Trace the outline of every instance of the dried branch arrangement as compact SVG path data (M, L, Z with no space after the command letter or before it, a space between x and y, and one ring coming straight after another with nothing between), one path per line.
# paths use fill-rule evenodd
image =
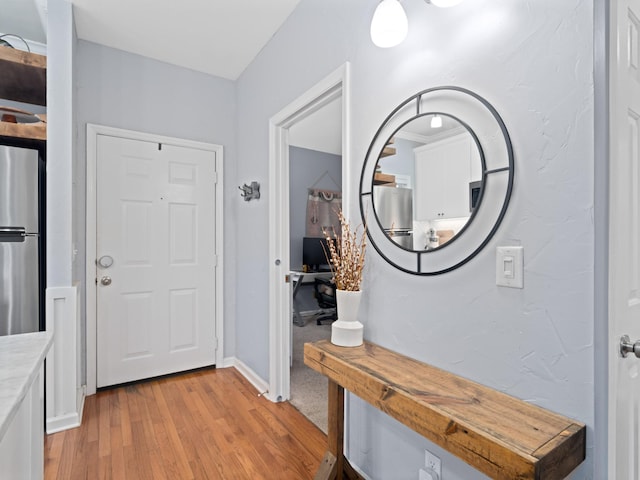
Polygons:
M337 289L349 291L359 291L362 279L362 275L364 264L366 244L366 226L361 225L352 232L349 224L346 220L341 210L338 213L341 225L341 235L337 235L334 228L329 231L323 229L329 251L325 251L325 255L329 264L334 277Z

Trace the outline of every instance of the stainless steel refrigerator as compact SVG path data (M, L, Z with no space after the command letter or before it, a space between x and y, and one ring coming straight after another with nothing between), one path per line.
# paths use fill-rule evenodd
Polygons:
M38 150L4 145L0 145L0 335L9 335L43 330L42 309L40 228L39 215L40 205L39 186L40 158Z
M405 248L409 249L413 249L413 200L412 189L407 188L380 186L375 186L373 190L373 200L376 214L382 228L393 241Z

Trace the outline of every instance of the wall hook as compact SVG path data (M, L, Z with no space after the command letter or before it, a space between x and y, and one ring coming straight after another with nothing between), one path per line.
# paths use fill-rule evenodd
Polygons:
M245 201L249 201L253 199L260 199L260 184L256 181L252 181L250 186L246 184L246 183L242 186L237 187L244 193L241 193L241 197L245 198Z

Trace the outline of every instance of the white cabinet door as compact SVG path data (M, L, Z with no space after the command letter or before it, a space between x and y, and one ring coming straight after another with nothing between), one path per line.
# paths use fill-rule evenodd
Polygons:
M97 255L98 259L97 334L97 386L101 387L215 364L215 152L100 135L98 139L97 170Z
M471 154L471 140L468 134L464 134L429 144L415 150L415 216L417 221L422 221L469 216L469 190Z

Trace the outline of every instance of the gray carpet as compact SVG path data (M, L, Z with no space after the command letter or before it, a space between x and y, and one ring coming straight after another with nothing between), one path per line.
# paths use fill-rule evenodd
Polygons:
M331 326L329 322L319 326L315 322L314 316L304 316L305 326L301 327L293 324L293 340L292 365L290 373L291 396L290 403L308 418L324 432L327 433L327 378L306 366L303 360L303 343L331 338Z

